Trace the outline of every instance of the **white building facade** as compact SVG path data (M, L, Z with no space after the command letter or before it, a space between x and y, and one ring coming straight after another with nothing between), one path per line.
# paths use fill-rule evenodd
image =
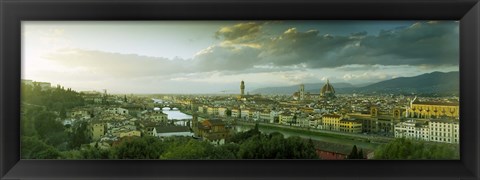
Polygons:
M452 120L431 120L429 124L430 136L430 141L447 143L451 143L458 144L459 142L459 125L458 121Z
M394 127L394 134L396 138L402 138L415 139L420 140L429 141L429 134L430 136L429 130L429 126L424 124L418 123L417 123L413 120L409 120L409 121L397 123Z

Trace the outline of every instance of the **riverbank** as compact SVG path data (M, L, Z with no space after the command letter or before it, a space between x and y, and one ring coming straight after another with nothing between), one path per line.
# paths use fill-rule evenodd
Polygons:
M343 139L355 140L367 142L383 143L387 143L392 140L393 140L393 138L380 136L368 135L348 133L337 132L333 131L322 130L309 128L296 127L292 126L287 126L275 124L263 123L258 123L259 127L272 130L280 130L311 135L334 138ZM253 127L256 124L252 122L237 121L236 123L240 125L249 126Z
M311 139L322 144L321 149L330 151L335 152L340 152L344 153L349 150L355 145L360 148L373 151L380 145L388 142L393 138L375 136L369 135L358 134L354 134L330 131L314 129L310 129L298 127L286 126L277 124L263 123L259 123L259 130L264 133L280 132L286 137L292 136L296 136L300 137L304 139ZM235 121L233 123L236 129L241 131L250 129L255 126L255 122ZM192 115L192 112L183 110L180 111L188 115ZM199 118L206 115L204 114L197 115Z
M351 136L333 132L331 133L318 132L313 130L301 129L297 127L292 127L263 123L259 123L259 130L265 133L279 132L285 135L286 137L291 136L297 136L306 139L310 139L321 142L332 144L336 144L342 147L342 151L344 151L346 146L351 148L354 145L361 148L370 150L374 150L382 144L389 142L390 141L381 141L375 140L375 137L365 136ZM251 128L253 128L255 124L254 123L238 121L236 125L237 127L241 126ZM339 151L341 149L336 149Z

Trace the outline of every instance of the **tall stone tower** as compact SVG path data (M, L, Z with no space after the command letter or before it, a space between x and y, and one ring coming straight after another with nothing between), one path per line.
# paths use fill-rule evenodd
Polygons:
M299 91L300 99L301 100L305 100L305 88L304 84L301 84L300 87Z
M240 87L241 93L241 94L239 95L244 96L245 85L243 80L242 79Z

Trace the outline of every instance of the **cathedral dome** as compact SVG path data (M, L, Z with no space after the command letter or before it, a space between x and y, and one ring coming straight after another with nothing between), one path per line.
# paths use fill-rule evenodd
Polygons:
M334 97L335 92L334 88L329 82L329 80L327 80L327 83L321 88L320 95L322 97Z

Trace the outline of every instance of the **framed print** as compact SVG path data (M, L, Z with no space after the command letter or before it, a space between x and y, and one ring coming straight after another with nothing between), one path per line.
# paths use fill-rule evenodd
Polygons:
M479 32L480 5L476 0L454 1L357 1L175 1L15 1L3 0L1 4L1 125L1 179L63 178L92 179L98 178L127 179L216 179L228 178L249 179L301 179L322 178L345 179L371 178L388 179L479 179L479 98Z
M221 160L244 159L332 159L336 160L357 159L393 160L460 160L459 73L459 21L338 21L332 20L220 21L171 21L22 21L21 146L21 159L164 159ZM102 33L102 41L97 41L97 33Z

